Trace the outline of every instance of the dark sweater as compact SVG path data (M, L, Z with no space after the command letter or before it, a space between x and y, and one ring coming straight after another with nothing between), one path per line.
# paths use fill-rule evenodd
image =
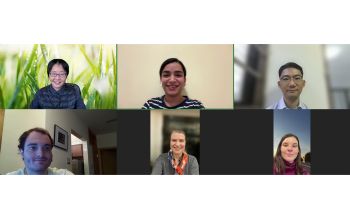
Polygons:
M282 175L296 175L297 173L297 168L295 160L293 163L285 162L287 161L283 160L285 165L285 173ZM308 170L306 168L302 167L302 173L300 174L304 175L308 175L310 174ZM274 164L273 173L274 175L278 174L276 170L275 166Z
M42 88L36 93L34 98L29 108L36 109L86 109L86 107L81 96L80 89L78 85L74 84L65 83L59 91L57 91L50 85Z

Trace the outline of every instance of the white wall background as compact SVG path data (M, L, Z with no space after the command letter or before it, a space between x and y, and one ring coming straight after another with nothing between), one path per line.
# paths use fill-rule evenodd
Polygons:
M162 133L163 127L163 119L165 115L181 116L181 117L185 116L192 117L200 117L200 113L199 110L152 110L151 113L151 146L150 144L151 150L150 149L151 155L151 162L153 163L162 152L163 132Z
M98 148L116 148L117 144L117 133L116 132L112 133L102 134L96 135L97 145Z
M4 122L2 140L2 144L0 155L0 174L5 174L16 170L20 168L24 167L24 164L18 149L18 139L23 132L32 128L37 127L45 128L45 117L46 113L45 110L5 110ZM53 136L53 131L49 133Z
M277 101L283 96L277 84L278 79L278 69L284 64L288 62L295 62L302 66L306 83L301 96L301 101L307 105L309 109L328 109L330 106L327 83L324 49L322 45L277 45L271 44L269 47L265 89L265 105L266 107Z
M164 92L160 84L159 71L162 62L169 58L173 57L177 58L183 62L187 71L185 91L190 98L200 100L206 108L233 108L233 45L218 44L214 45L118 45L118 108L135 108L140 109L147 100L154 97L162 96Z

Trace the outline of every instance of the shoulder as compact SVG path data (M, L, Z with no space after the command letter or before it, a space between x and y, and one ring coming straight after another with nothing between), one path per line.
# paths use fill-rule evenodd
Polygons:
M194 99L191 99L186 96L185 95L186 100L184 102L183 106L179 108L198 109L203 109L205 108L202 103L198 100Z
M80 87L76 84L70 83L65 83L66 88L71 89L75 89L75 90L79 89L80 91Z
M275 103L267 107L266 109L278 109L278 102Z
M142 109L158 109L167 108L164 105L163 98L161 97L154 97L156 98L152 98L146 101L147 102L143 105Z
M189 160L189 162L194 163L198 163L198 162L195 156L188 154Z
M163 153L160 155L159 156L157 159L158 160L167 160L168 158L168 153Z
M195 156L191 155L187 155L189 156L188 166L189 164L189 168L188 172L189 170L188 174L191 175L199 175L199 165L197 160Z
M162 164L166 163L168 159L168 153L163 153L159 155L155 162L155 163Z
M54 168L49 167L48 170L48 175L74 175L73 173L66 169L62 169Z
M50 88L51 85L46 85L48 86L43 87L38 90L36 94L43 94L49 92Z
M15 171L7 173L6 175L24 175L24 169L22 168L20 169L19 169Z
M307 105L305 103L301 102L300 103L300 108L303 109L308 109Z
M311 169L310 166L305 164L304 162L302 165L302 175L310 175L311 170L310 172Z

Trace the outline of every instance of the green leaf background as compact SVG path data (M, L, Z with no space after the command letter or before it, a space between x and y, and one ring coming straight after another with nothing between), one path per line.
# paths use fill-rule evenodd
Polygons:
M116 45L78 45L74 44L64 45L52 45L36 44L34 45L0 45L0 108L13 109L23 109L28 108L36 92L41 88L50 84L47 74L47 65L49 61L55 58L62 58L69 64L70 70L66 83L76 83L80 87L84 101L88 109L116 109L117 105L116 64Z

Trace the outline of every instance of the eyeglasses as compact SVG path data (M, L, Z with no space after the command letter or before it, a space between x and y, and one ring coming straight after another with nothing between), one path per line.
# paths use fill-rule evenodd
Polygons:
M66 73L62 72L62 73L51 72L49 75L52 77L57 77L62 78L66 76Z
M284 83L290 83L292 79L295 83L299 83L303 81L303 77L301 75L297 75L292 77L288 76L283 76L280 78L280 82L281 81Z

